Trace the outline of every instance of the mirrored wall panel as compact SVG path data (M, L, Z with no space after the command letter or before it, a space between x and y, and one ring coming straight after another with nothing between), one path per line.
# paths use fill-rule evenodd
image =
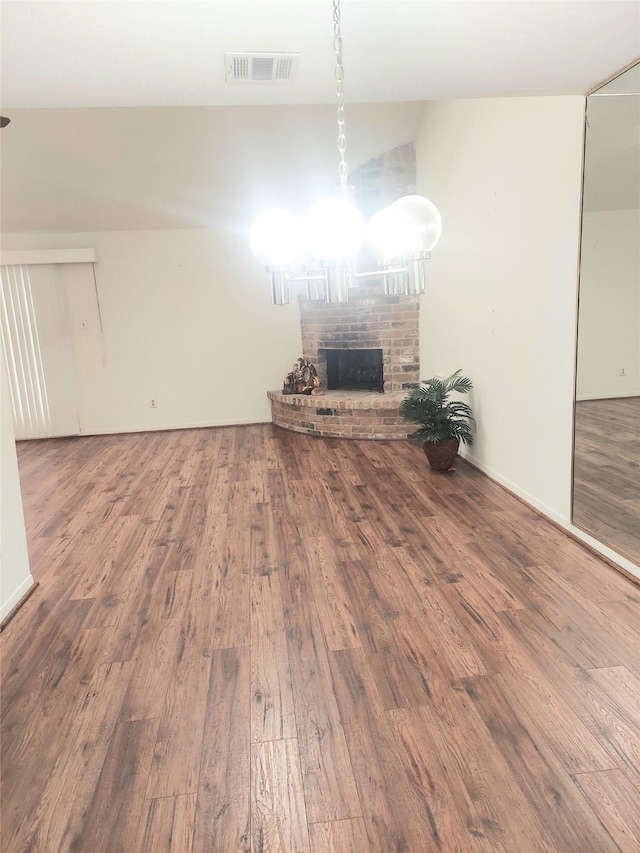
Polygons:
M574 457L573 523L636 563L640 563L640 62L587 98L581 260L579 295Z

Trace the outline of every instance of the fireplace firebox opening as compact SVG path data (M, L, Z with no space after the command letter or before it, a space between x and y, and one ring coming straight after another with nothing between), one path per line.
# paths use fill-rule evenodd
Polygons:
M382 349L327 349L320 352L326 356L327 374L327 390L372 390L382 393L384 389L383 376L383 356Z

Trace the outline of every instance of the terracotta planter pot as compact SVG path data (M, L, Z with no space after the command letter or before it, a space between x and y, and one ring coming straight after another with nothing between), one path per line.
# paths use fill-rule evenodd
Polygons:
M430 466L433 470L447 470L452 467L459 448L459 439L451 439L437 443L424 443L423 448L429 462Z

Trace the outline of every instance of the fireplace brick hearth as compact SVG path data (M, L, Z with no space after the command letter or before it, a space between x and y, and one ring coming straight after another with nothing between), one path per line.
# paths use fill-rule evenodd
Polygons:
M341 391L327 390L324 396L285 395L281 392L269 392L274 424L294 431L323 436L380 439L405 439L411 430L398 414L398 405L409 389L420 383L419 349L419 298L415 296L386 296L377 291L375 284L368 284L350 294L349 303L331 304L318 301L300 301L303 356L315 365L323 388L327 389L327 350L382 350L383 393L365 390Z
M375 392L357 392L337 391L321 396L285 395L281 392L269 391L268 395L271 401L273 424L293 431L328 437L367 439L405 439L412 430L398 415L398 406L406 392L383 394Z

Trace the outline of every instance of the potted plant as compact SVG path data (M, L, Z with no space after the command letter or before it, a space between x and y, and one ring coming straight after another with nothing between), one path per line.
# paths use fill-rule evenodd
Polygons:
M418 429L408 437L422 444L431 468L435 470L445 470L450 469L458 452L460 441L470 446L474 443L470 423L473 419L471 406L459 401L449 401L449 395L453 392L465 394L473 387L470 379L461 375L460 369L446 379L434 378L422 381L420 386L411 390L399 406L399 414L405 421L420 425Z

